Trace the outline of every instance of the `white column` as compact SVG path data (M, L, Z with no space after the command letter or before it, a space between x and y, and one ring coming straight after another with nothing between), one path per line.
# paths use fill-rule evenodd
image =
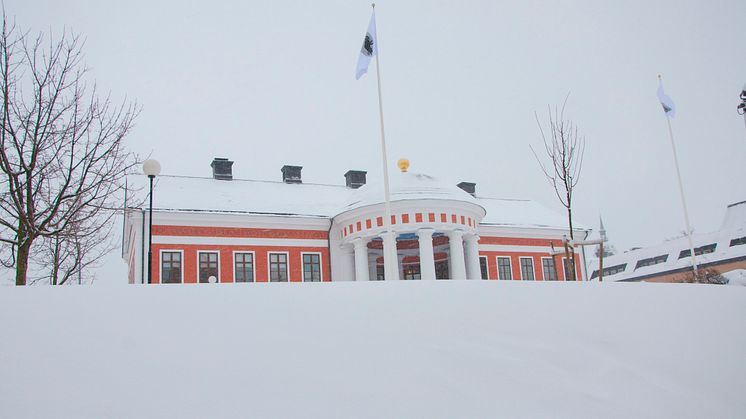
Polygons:
M376 259L377 257L375 253L368 253L368 258L369 276L369 280L376 280L377 276L377 261Z
M355 271L354 267L355 263L353 247L354 246L347 244L340 246L340 264L339 275L333 277L333 281L353 281L354 279Z
M432 238L434 231L433 229L425 228L417 231L419 243L420 273L423 280L436 280L433 245L433 241Z
M386 232L382 234L384 255L384 264L385 280L398 280L400 279L396 245L396 234L392 232Z
M479 261L478 244L479 236L472 234L464 236L465 245L466 267L467 279L481 279L481 269Z
M463 231L459 230L455 230L446 233L449 239L450 253L449 265L451 266L452 279L466 279L465 260L463 241Z
M353 242L354 248L355 270L355 281L369 281L368 261L367 248L367 242L362 239L358 237Z

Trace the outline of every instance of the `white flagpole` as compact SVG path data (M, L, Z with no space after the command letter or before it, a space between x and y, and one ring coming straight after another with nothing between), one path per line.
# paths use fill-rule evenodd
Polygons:
M375 47L376 55L375 59L376 63L376 71L380 121L381 143L382 157L384 184L385 206L384 228L387 235L393 235L394 233L391 228L391 212L390 193L385 135L382 98L380 71L380 48L376 45ZM384 252L384 258L385 280L399 280L398 269L390 269L397 266L398 262L396 253L395 234L393 242L394 247L387 256ZM378 42L378 32L376 26L376 42ZM387 260L397 262L397 264L387 263ZM373 12L375 12L375 3L372 3Z
M684 215L686 234L689 244L693 269L694 270L695 278L698 274L698 269L693 242L691 236L691 231L683 187L676 150L670 118L664 110L664 115L667 121L669 134L674 160L678 183ZM662 78L659 74L658 78L661 80Z

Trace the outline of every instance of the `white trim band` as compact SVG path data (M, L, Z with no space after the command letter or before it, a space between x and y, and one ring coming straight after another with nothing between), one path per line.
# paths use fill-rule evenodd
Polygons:
M153 244L186 245L229 245L252 246L274 246L297 247L327 247L329 241L314 239L284 239L262 238L244 238L220 237L183 236L153 236Z

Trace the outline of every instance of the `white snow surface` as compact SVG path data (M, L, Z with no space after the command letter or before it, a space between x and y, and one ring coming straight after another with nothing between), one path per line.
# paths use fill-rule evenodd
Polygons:
M0 337L0 412L7 418L228 418L232 417L387 418L569 417L574 418L738 418L746 413L746 288L692 284L584 283L497 281L405 281L356 283L179 285L0 288Z
M735 269L737 270L730 271L722 274L722 276L728 279L728 285L741 286L746 286L746 270L742 269Z
M500 226L519 227L548 228L557 229L567 229L567 218L566 213L559 213L530 200L487 198L479 198L478 203L488 212L481 224ZM573 231L582 230L588 230L589 228L579 222L573 222Z

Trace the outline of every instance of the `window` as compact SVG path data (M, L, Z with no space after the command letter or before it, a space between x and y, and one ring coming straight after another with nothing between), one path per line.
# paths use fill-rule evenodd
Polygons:
M574 275L575 279L572 279L570 275L572 273L577 273L575 266L574 260L572 259L563 258L563 266L565 278L566 281L573 280L577 279L577 275Z
M449 277L449 268L448 261L444 260L442 261L435 262L436 278L437 279L441 280L448 279Z
M713 243L708 245L702 246L694 249L696 255L712 253L715 251L717 244ZM679 259L691 256L691 249L687 249L681 251L679 255Z
M200 283L218 282L218 252L198 252L199 267L198 268L198 277Z
M534 274L533 259L529 257L519 257L521 269L521 279L526 280L534 280Z
M321 282L321 273L320 254L302 254L303 264L303 282Z
M746 236L730 240L730 244L731 248L733 246L743 245L746 244Z
M385 270L384 265L377 265L376 268L376 279L377 281L381 281L385 280Z
M161 252L161 283L181 283L182 279L181 257L182 257L181 252Z
M235 282L254 282L254 272L253 253L234 253L235 273Z
M557 274L554 260L551 258L542 258L542 266L543 276L544 280L557 280Z
M635 269L635 270L642 267L655 265L658 264L666 262L667 260L668 255L662 255L654 257L639 260L636 264Z
M481 256L480 258L479 256L480 266L481 278L484 279L489 279L488 274L487 257Z
M269 253L270 271L270 282L288 282L287 254L281 253Z
M511 262L509 257L497 257L498 269L498 279L503 280L511 280L512 278L511 266Z
M410 264L408 265L404 265L403 270L403 280L417 280L421 279L420 272L420 264Z
M603 270L603 275L606 276L613 275L622 272L626 269L627 264L625 263L605 268ZM591 279L598 277L598 270L596 270L591 274Z

